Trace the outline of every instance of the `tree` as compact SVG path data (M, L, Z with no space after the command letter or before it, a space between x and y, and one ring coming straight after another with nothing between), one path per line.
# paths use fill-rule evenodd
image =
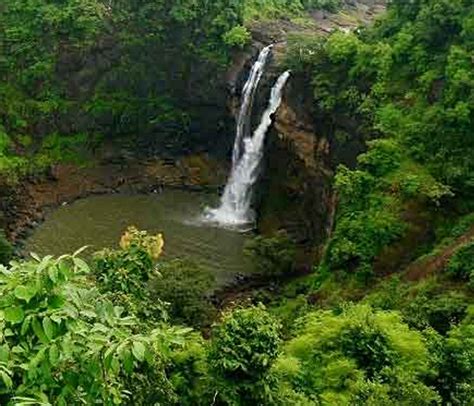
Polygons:
M279 352L280 337L279 339L280 325L261 305L254 307L238 309L224 314L221 322L214 327L212 334L212 341L209 356L211 372L216 381L216 393L219 399L230 405L255 404L264 404L271 396L272 380L268 373Z
M409 329L397 312L375 311L364 305L345 306L339 314L326 310L310 312L295 323L299 327L294 338L285 345L283 354L276 363L274 369L282 387L289 387L309 399L327 405L377 404L376 398L381 404L432 405L438 401L438 395L422 381L429 374L429 356L423 337L419 332Z
M187 330L172 328L161 323L160 327L145 328L133 314L124 315L123 308L113 306L88 280L89 266L75 254L54 259L50 256L42 259L35 256L33 261L15 263L10 268L0 267L0 403L7 405L48 404L93 404L98 402L104 405L128 404L147 405L157 402L172 403L174 398L173 387L166 377L165 368L168 353L182 341Z

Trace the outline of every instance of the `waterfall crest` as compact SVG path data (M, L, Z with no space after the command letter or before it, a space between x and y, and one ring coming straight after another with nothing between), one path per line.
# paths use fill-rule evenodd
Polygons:
M274 115L281 103L283 90L286 83L290 76L290 72L286 70L278 79L272 89L268 106L263 115L260 124L252 135L244 136L241 141L238 140L239 132L237 133L235 146L239 149L234 148L234 158L231 173L221 199L220 206L215 209L207 209L205 215L207 220L223 226L234 227L242 226L253 223L255 219L255 214L251 208L253 187L258 178L260 166L264 152L264 145L265 137L272 123L272 116ZM248 117L252 112L247 110ZM244 108L248 109L248 105Z

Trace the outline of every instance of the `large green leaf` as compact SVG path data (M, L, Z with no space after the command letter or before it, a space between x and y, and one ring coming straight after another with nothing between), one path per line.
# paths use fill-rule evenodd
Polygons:
M42 343L46 344L50 341L48 337L45 333L41 324L37 318L35 318L32 323L32 327L35 334Z
M90 271L90 269L88 265L85 261L80 258L74 257L73 260L74 264L78 271L85 273L89 273Z
M17 324L22 322L24 318L24 312L22 308L17 306L14 306L7 308L4 310L5 320L13 324Z
M0 362L2 362L6 363L8 360L9 356L9 352L10 352L8 347L5 343L5 345L0 346Z
M14 291L15 297L21 300L23 300L29 303L31 299L35 296L37 292L35 288L35 287L27 285L25 286L17 286Z
M54 337L54 331L55 333L54 325L50 318L46 316L43 320L42 323L43 328L45 333L49 340L52 340Z
M13 387L13 382L11 378L4 370L0 370L0 377L7 388L10 389Z
M134 356L137 360L141 362L144 361L145 357L146 348L144 344L140 342L137 341L133 343L132 348L132 352Z

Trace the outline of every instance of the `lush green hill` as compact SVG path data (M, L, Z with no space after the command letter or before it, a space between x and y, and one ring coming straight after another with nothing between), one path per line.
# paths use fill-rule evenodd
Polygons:
M192 127L199 118L190 99L211 98L215 90L211 84L218 81L218 72L224 69L228 61L228 53L235 41L235 30L243 21L243 5L234 1L183 1L178 3L153 1L138 2L93 0L56 2L47 0L27 1L9 0L1 3L0 36L2 47L0 63L0 171L21 173L65 159L74 160L80 151L97 145L105 137L155 137L155 144L182 144L189 133L201 131Z

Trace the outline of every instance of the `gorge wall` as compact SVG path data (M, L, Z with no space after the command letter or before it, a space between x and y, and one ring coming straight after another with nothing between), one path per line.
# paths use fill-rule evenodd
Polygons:
M357 124L338 117L326 117L319 113L313 102L311 78L300 75L293 75L286 87L282 104L276 114L273 128L268 135L264 166L257 190L256 206L258 213L258 228L263 234L270 235L279 230L285 230L296 243L304 249L305 257L311 261L318 260L322 254L324 244L332 230L337 201L337 197L333 189L333 176L338 165L342 163L350 167L355 165L357 156L364 150L364 144L357 128ZM312 24L303 27L286 20L269 26L264 22L253 25L254 49L270 43L275 43L273 55L259 89L254 110L253 124L258 122L275 79L285 68L285 54L288 35L295 33L319 32L323 36L337 29L350 30L367 23L384 11L385 1L381 0L347 1L342 13L315 12L312 16ZM232 93L230 105L236 105L236 95ZM249 64L241 62L242 73ZM250 58L253 53L247 53L245 57ZM234 83L239 83L234 77Z

